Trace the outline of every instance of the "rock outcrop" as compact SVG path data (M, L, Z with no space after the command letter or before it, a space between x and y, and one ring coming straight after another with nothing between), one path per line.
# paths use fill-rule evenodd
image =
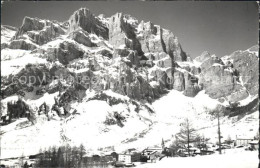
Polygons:
M209 57L202 62L201 67L202 72L207 71L211 66L216 65L216 66L220 65L224 65L223 61L221 59L214 55L213 55Z
M157 66L163 68L171 68L173 65L174 64L172 59L169 57L168 58L160 60L157 62Z
M45 85L49 82L50 82L51 78L49 71L49 69L45 66L47 65L41 64L37 65L33 64L27 64L24 69L23 69L16 75L16 79L20 79L21 80L20 83L23 83L27 84L32 83L34 86Z
M202 62L210 58L211 56L209 52L208 51L204 51L202 54L194 59L195 61Z
M200 74L199 83L204 87L202 88L206 90L206 93L210 95L210 97L215 98L223 97L227 96L236 91L241 89L242 87L241 85L237 83L235 77L233 76L233 72L227 69L222 65L218 64L210 67L206 70L201 72L203 73Z
M147 52L166 52L166 51L162 43L161 29L159 26L155 26L153 23L149 22L144 23L142 20L141 22L138 26L138 30L139 30L137 37L141 44L142 50L142 51L146 53Z
M185 89L183 93L185 96L191 97L195 97L198 93L199 92L201 91L200 85L199 87L197 84L193 84L195 85L191 85L186 88Z
M8 44L8 48L12 49L16 49L29 50L33 50L37 48L37 45L34 44L25 40L21 39L17 40L15 40L11 41L9 45Z
M108 28L95 16L87 9L85 8L81 8L73 13L73 14L69 19L69 25L68 32L72 32L79 29L82 29L88 32L89 33L94 33L98 36L100 36L105 39L108 39Z
M190 68L190 72L195 75L197 75L201 73L201 68L200 67L192 66Z
M173 89L180 91L186 90L185 89L185 78L183 73L177 70L175 72L174 70L173 81Z
M179 42L178 43L178 38L171 32L170 31L165 29L161 29L162 43L163 46L165 46L165 50L170 56L174 61L185 61L187 60L187 56L185 52L183 51L181 46Z
M168 55L164 52L156 52L154 55L154 59L155 61L160 60L164 58L166 58L170 56Z
M255 95L258 94L259 87L257 84L259 81L259 74L258 76L259 68L259 58L253 53L247 52L249 51L246 51L242 52L237 52L231 55L231 57L230 57L233 61L233 68L237 70L238 72L239 77L242 77L238 80L242 80L240 82L244 85L251 95Z
M121 13L117 13L110 18L109 23L109 42L117 48L123 45L127 47L137 51L139 55L150 52L154 53L161 52L167 53L175 61L186 61L187 57L185 52L182 50L181 46L178 41L177 37L173 35L173 33L168 30L164 29L159 26L155 26L153 23L149 22L145 23L142 20L138 25L138 21L134 18L130 18L131 21L129 21L129 16Z
M36 18L25 17L23 21L22 26L19 28L14 37L14 39L18 39L26 37L27 36L23 36L26 35L35 43L39 45L43 45L57 37L63 34L65 34L65 32L61 25L57 22L52 22L47 20L43 20Z
M143 53L142 48L141 50L141 45L136 36L134 23L128 22L127 18L131 17L130 16L122 14L123 13L118 13L110 17L109 22L109 43L113 45L115 49L116 48L120 48L121 46L125 46L130 49L135 50L138 52L138 55L142 55ZM134 18L131 18L129 19L134 20Z
M88 47L96 47L97 45L91 41L91 40L87 32L80 30L76 31L74 31L70 33L69 37L74 40L80 44L82 44Z
M113 56L112 52L110 50L103 48L105 49L102 49L96 52L96 54L100 54L100 55L110 58L114 57Z
M109 22L109 43L115 47L116 48L117 48L121 45L125 45L126 41L126 39L125 35L122 31L121 24L123 24L122 13L118 13L110 17Z
M258 92L258 88L259 88L256 84L258 80L258 76L257 74L259 66L257 55L254 48L251 49L255 51L245 50L247 51L237 51L220 59L214 55L211 56L208 52L203 52L201 56L194 59L202 64L198 70L194 69L192 70L194 74L200 72L199 79L199 83L210 97L215 98L219 98L224 97L229 101L234 102L239 101L244 99L250 95L256 95Z
M24 68L15 75L10 75L5 81L2 86L1 93L2 91L2 97L6 97L10 96L14 94L18 94L23 95L26 90L26 92L30 92L32 91L34 86L37 86L42 87L49 83L51 80L51 76L49 71L47 67L43 64L36 64L38 65L32 64L27 64Z
M61 64L65 65L69 64L69 62L75 59L82 58L83 58L84 52L79 49L75 44L67 42L62 42L64 43L60 43L59 48L50 48L47 52L46 54L48 58L48 60L53 62L54 61L58 60Z

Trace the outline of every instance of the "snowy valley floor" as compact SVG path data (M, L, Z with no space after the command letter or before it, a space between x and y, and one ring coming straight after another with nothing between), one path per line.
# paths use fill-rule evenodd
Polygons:
M150 163L138 165L137 168L190 168L257 168L259 163L258 155L258 151L236 151L236 149L230 149L230 151L225 151L226 153L221 155L217 154L203 156L187 157L176 157L164 158L160 161L158 161L155 163Z

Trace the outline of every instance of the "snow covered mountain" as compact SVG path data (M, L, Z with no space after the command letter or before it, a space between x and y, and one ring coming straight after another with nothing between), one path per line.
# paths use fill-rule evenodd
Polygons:
M209 137L214 141L216 136L216 119L208 113L218 107L222 108L223 116L221 120L224 128L222 136L254 136L258 128L258 71L259 65L258 46L254 46L246 51L237 51L229 55L220 57L204 52L193 60L183 50L177 38L172 32L150 22L139 21L130 15L118 13L108 18L103 15L96 16L84 7L73 13L69 19L64 23L36 18L25 17L22 24L18 29L8 26L1 26L1 117L2 121L1 132L1 158L17 157L24 155L36 154L40 150L54 145L58 146L68 143L72 145L84 144L89 154L110 153L114 151L123 151L130 148L143 149L147 147L160 144L162 137L170 145L173 135L178 132L180 124L185 117L192 118L197 129L202 134ZM244 128L250 128L250 132Z

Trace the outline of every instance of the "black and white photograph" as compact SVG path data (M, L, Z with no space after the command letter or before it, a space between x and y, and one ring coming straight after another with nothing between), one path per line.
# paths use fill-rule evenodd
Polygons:
M141 1L1 1L1 55L0 168L124 168L128 167L145 168L257 168L259 164L259 15L259 3L255 1Z

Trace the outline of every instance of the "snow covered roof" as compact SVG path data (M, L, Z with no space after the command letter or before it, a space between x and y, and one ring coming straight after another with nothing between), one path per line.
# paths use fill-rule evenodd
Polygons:
M259 140L254 140L250 142L248 143L250 144L259 144Z

